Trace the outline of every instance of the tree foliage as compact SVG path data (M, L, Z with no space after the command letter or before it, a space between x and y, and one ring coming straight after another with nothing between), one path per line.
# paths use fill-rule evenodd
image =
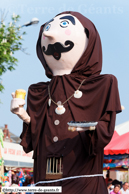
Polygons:
M17 25L17 24L19 20L20 16L18 15L13 14L11 18L11 22L9 22L6 26L3 20L1 20L0 25L0 91L1 93L4 89L4 87L2 83L2 76L7 70L11 71L15 70L15 66L17 66L18 60L18 59L14 57L15 52L19 50L24 50L22 47L22 37L25 33L26 32L21 32L21 27Z

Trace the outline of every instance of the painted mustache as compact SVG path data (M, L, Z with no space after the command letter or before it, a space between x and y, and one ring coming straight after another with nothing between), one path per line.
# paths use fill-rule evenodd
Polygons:
M64 44L63 46L61 43L57 42L53 44L49 44L47 49L45 52L45 46L42 47L43 52L47 55L51 55L57 60L59 60L61 57L61 53L70 51L73 47L74 45L75 44L71 41L67 40ZM67 46L68 45L70 46ZM65 47L66 46L68 47Z

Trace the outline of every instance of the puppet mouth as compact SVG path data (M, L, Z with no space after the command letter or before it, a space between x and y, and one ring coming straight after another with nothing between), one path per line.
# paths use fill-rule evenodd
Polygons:
M59 60L60 56L59 53L55 52L54 51L54 55L53 53L55 59Z
M59 60L61 57L61 53L70 51L73 47L74 45L75 44L71 41L67 40L64 44L63 46L61 43L57 42L53 44L49 44L46 51L45 50L45 46L42 47L43 52L47 55L51 55L57 60ZM66 46L68 47L65 47Z

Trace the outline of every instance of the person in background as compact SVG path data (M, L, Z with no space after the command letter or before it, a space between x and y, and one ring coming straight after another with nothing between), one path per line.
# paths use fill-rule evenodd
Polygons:
M34 186L34 182L33 178L31 178L30 182L31 183L27 186L32 187ZM26 194L34 194L32 192L30 193L27 192Z
M12 192L10 193L5 193L8 194L25 194L25 192ZM15 188L20 186L17 185L19 184L14 184L14 182L10 187L14 188L13 187Z
M106 185L108 185L109 175L109 171L106 175L106 180L105 178Z
M111 185L113 181L110 177L108 180L108 183L111 183Z
M9 177L6 177L5 184L6 187L9 187L10 185L9 181Z
M14 183L9 187L13 187L11 188L16 187L20 187L16 184ZM11 194L19 194L16 192L10 192L12 193L8 193Z
M120 189L120 185L116 184L114 187L113 191L110 192L110 194L121 194Z
M113 186L112 183L108 183L107 186L108 194L110 194L111 190L112 191L114 187L111 186Z
M0 181L0 194L2 193L2 183Z
M121 192L123 194L129 194L128 186L129 188L129 186L128 182L125 182L122 187Z
M19 181L18 187L19 186L23 186L22 181Z

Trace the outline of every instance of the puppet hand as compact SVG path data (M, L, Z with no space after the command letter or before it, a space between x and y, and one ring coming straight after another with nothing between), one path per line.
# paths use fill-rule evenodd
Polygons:
M84 131L91 130L89 131L95 130L95 126L85 127L74 127L70 126L69 125L68 130L73 132L76 131Z
M95 130L95 126L92 126L88 127L78 127L76 128L78 132L79 131L84 131L91 130L89 131Z
M30 122L30 117L27 113L23 107L18 107L20 108L13 109L12 112L13 113L17 115L19 115L17 116L25 122L25 123L29 124Z
M29 116L23 107L25 103L25 100L19 98L15 98L15 93L12 93L13 100L12 98L11 103L11 107L10 108L11 112L17 115L19 115L17 116L25 122L25 123L29 124L30 122L30 117Z
M13 110L17 108L22 107L25 105L25 100L20 98L15 98L15 93L14 92L11 94L13 98L11 101L11 104L10 109L12 113L13 111Z
M13 111L12 112L17 115L19 115L17 116L25 122L25 123L29 124L30 122L30 117L26 111L23 107L18 107L20 108L13 109Z
M96 129L96 127L94 126L90 126L92 127L89 127L90 132L91 131Z

